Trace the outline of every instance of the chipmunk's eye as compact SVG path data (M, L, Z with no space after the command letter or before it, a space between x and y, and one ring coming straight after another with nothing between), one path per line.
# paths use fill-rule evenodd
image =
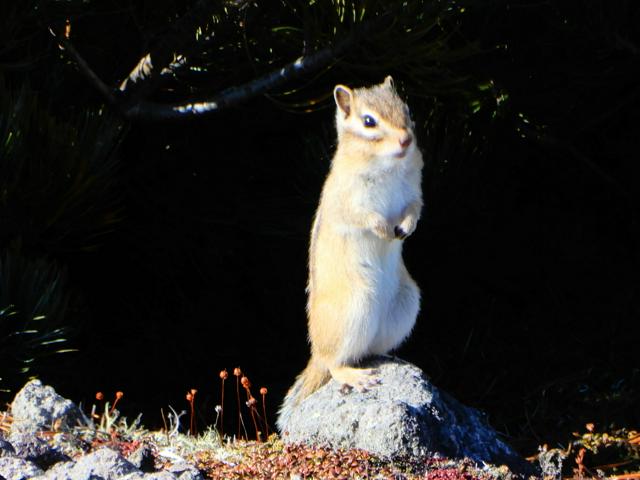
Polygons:
M370 115L364 115L362 118L364 126L368 128L371 128L377 126L377 122L376 122L375 118Z

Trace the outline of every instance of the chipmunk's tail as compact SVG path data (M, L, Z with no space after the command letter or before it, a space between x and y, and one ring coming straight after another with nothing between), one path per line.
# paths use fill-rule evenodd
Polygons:
M288 392L279 411L277 422L278 429L282 433L287 430L287 425L290 417L293 411L302 401L329 381L331 377L328 369L311 359L303 372L299 374L294 383Z

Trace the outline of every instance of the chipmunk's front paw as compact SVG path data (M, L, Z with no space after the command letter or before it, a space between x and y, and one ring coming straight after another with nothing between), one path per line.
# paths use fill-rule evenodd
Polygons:
M417 221L416 217L412 215L408 215L400 224L394 227L394 237L402 240L411 235L415 230L417 225Z
M409 235L399 226L395 226L394 229L395 238L402 240L406 238Z

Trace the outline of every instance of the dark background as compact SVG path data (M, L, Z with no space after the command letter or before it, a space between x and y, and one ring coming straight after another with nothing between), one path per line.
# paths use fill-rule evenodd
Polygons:
M200 429L213 422L220 393L218 371L240 366L257 388L266 385L272 423L283 394L307 361L305 305L306 253L311 222L334 146L332 85L368 85L392 73L416 119L418 140L425 156L423 217L415 234L405 242L405 264L422 289L422 308L415 331L398 355L418 365L440 386L465 403L485 410L492 424L525 455L542 443L560 444L591 421L600 429L638 426L640 387L638 340L640 306L638 206L638 111L639 11L633 2L563 2L562 6L525 2L443 3L440 10L419 1L394 14L395 21L385 30L368 33L329 66L211 116L168 122L124 118L100 96L48 32L71 18L73 43L104 81L115 86L189 5L160 2L149 5L123 1L98 3L14 2L5 21L0 66L3 124L1 223L2 285L0 310L12 304L18 317L0 317L4 338L1 379L7 401L28 375L36 374L70 398L90 404L96 391L125 393L120 409L131 418L143 411L146 426L161 426L160 407L186 408L185 392L196 387ZM352 27L329 3L312 7L303 2L276 2L270 7L247 6L213 26L221 43L188 58L204 71L181 73L151 94L158 102L197 98L253 79L298 57L303 44L317 48L333 43ZM40 356L37 343L28 350L12 332L37 312L48 315L44 321L67 326L65 347L79 352ZM416 21L416 11L440 25L413 39L403 28ZM371 2L364 20L382 11L384 2ZM58 288L41 295L50 275L59 277ZM301 30L288 36L275 28L284 24ZM37 359L26 373L19 369L29 357ZM26 140L15 148L16 131ZM247 56L247 44L255 51L255 61Z

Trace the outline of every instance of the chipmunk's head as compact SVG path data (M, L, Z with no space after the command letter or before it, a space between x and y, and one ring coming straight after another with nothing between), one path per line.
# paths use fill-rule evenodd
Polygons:
M367 157L401 160L406 157L415 149L415 140L413 130L413 125L407 105L402 101L395 90L391 76L387 76L383 83L366 88L351 89L342 85L337 85L334 89L334 98L337 106L336 120L339 142L349 142L350 146L356 149Z

